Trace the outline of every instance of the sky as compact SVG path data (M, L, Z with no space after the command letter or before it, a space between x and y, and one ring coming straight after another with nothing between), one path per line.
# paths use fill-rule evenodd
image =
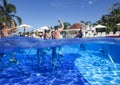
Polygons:
M23 24L27 24L33 26L33 28L31 28L31 30L40 28L41 27L45 26L54 27L54 26L59 24L57 20L60 19L64 22L69 22L71 24L78 22L82 21L81 20L86 22L87 21L91 21L93 23L97 21L104 15L109 13L108 10L112 5L113 3L120 2L120 0L8 0L8 2L14 4L16 7L17 12L16 15L22 18L22 22Z

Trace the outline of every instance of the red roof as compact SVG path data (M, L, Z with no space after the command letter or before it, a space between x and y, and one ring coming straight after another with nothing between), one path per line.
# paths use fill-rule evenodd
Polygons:
M69 28L72 29L78 29L82 28L82 25L79 23L75 23Z

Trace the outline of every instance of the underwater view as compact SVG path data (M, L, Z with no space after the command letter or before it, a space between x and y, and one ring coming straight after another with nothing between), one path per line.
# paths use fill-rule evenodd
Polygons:
M41 39L26 37L11 37L7 38L1 38L0 41L0 84L3 85L119 85L120 83L120 51L119 53L120 47L120 40L115 38L88 38L80 39L76 38L64 39Z

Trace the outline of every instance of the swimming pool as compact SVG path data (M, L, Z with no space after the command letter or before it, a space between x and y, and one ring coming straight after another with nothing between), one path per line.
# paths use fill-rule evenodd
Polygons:
M46 40L33 38L23 37L12 37L8 38L1 38L0 41L0 84L13 85L65 85L119 85L120 81L120 51L119 53L120 47L120 41L119 39L111 38L90 38L76 39L78 38L72 39L49 40Z

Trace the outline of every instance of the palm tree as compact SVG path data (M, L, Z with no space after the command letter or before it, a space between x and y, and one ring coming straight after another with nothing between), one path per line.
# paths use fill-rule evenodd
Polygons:
M2 5L0 5L0 22L3 26L3 23L8 26L11 26L12 22L10 21L13 20L15 24L15 25L19 24L23 23L22 22L21 18L15 15L16 11L16 7L12 4L7 2L7 0L0 0L2 1ZM16 23L16 21L17 21L17 22Z
M109 7L109 10L110 14L114 15L112 17L114 23L113 32L115 33L117 30L117 26L115 25L119 22L120 22L119 18L120 20L120 3L115 3L115 5L114 3L110 9Z
M117 31L117 27L116 24L120 22L120 3L116 3L112 5L109 9L109 14L107 14L102 16L100 22L99 23L107 26L106 32L110 33L109 32L109 31L113 31L115 33Z
M69 22L65 22L63 23L64 25L64 29L69 29L71 25Z
M113 5L109 10L109 12L113 15L113 19L115 23L119 23L117 22L120 21L119 19L120 17L120 3L115 3L117 4L113 4Z
M106 33L110 33L108 32L113 31L114 26L115 28L115 23L113 19L113 15L109 14L105 14L107 15L103 15L99 23L100 24L107 26L106 31Z

